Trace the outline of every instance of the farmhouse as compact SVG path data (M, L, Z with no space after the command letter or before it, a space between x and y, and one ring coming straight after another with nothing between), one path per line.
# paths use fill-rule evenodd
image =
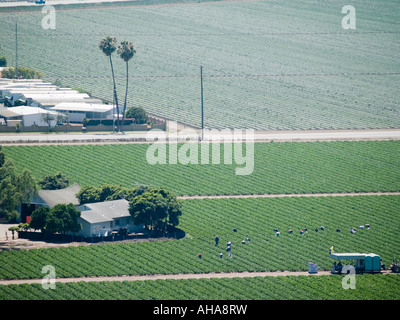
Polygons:
M119 231L124 228L127 232L138 232L144 229L142 224L138 226L134 225L129 211L129 202L123 199L94 203L80 205L76 194L82 189L78 184L74 184L66 188L55 190L39 190L37 196L32 199L30 204L22 204L20 212L20 222L29 222L32 212L41 206L45 206L51 208L58 204L74 204L81 213L79 221L83 229L77 235L90 237L109 236L115 231Z
M119 231L124 228L126 228L127 232L137 232L143 230L143 225L137 226L133 224L132 218L129 212L129 202L123 198L118 200L115 200L82 205L77 207L81 212L80 222L82 226L82 230L77 234L91 237L92 236L109 236L114 231Z

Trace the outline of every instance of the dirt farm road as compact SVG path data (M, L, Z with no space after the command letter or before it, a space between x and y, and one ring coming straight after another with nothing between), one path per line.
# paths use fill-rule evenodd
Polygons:
M319 271L316 273L310 273L306 271L274 271L252 272L245 271L243 272L213 273L167 274L141 275L125 276L86 277L70 278L55 278L55 283L82 282L93 282L116 281L135 281L158 280L171 280L194 279L232 278L261 277L295 276L325 276L332 275L330 271ZM21 284L41 284L43 279L19 279L15 280L0 280L0 285ZM390 274L393 272L389 270L382 270L381 274Z
M100 277L91 277L69 278L56 278L56 283L78 282L81 281L86 282L119 281L134 281L157 280L164 280L171 279L175 280L182 279L203 279L220 278L251 277L282 276L286 276L290 275L294 276L307 275L330 275L331 271L318 271L318 273L311 274L306 271L285 271L271 272L267 271L265 272L243 272L221 273L209 273L187 274L169 274L161 275L162 274L151 275L118 276ZM0 280L0 285L21 284L32 284L36 283L41 284L43 279L19 279L17 280Z

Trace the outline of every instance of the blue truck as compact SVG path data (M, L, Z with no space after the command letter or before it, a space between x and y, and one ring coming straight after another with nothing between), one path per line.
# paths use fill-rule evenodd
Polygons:
M43 0L38 0L34 2L37 4L45 4L45 1Z

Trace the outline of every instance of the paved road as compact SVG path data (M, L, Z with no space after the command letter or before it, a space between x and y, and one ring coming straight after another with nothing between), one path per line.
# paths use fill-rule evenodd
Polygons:
M349 141L372 140L400 140L400 129L372 129L370 130L333 130L265 131L254 131L254 134L248 131L242 130L237 131L242 135L234 135L234 130L210 132L205 132L204 137L204 141L245 141L261 141L288 142L293 141L297 142L308 141ZM150 131L151 132L128 132L124 134L100 133L74 133L64 134L60 133L46 134L23 134L0 134L0 144L31 144L35 143L46 144L102 143L153 143L156 136L160 142L169 139L172 141L185 141L189 138L196 142L200 136L200 132L192 130L191 132L178 131L178 133L170 133Z

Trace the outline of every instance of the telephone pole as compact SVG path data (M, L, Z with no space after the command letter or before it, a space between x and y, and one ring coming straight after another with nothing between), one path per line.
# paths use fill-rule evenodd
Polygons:
M15 53L15 78L19 79L18 78L18 30L17 23L16 21L15 30L15 46L16 44Z
M201 86L201 141L205 140L204 139L204 113L203 96L203 67L201 64L200 68Z

